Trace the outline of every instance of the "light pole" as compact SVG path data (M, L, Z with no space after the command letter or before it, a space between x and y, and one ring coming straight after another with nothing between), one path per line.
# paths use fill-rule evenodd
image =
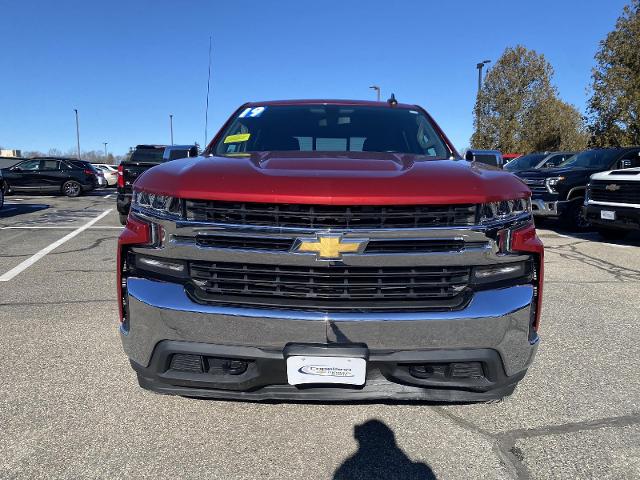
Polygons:
M170 131L171 145L175 144L174 143L173 134L173 115L171 114L169 115L170 121Z
M478 92L480 92L482 85L482 71L485 65L491 62L491 60L485 60L477 64L476 67L478 70Z
M107 146L108 142L103 142L104 146L104 151L105 159L105 163L107 160Z
M79 126L79 121L78 110L74 108L76 124L77 144L77 154L79 161L81 158L80 147Z
M381 90L379 86L375 85L373 85L368 88L375 90L376 92L376 96L378 103L380 100L381 94Z

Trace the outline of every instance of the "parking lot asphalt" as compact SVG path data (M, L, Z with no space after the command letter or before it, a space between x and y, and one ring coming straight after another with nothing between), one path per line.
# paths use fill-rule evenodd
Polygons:
M541 332L542 340L534 366L513 395L500 403L460 405L389 403L339 404L259 403L201 400L159 395L140 389L120 345L115 292L115 244L120 231L113 190L103 190L75 199L45 196L9 196L0 215L0 478L259 478L298 479L433 478L444 479L501 478L577 478L628 479L640 477L640 234L616 243L604 243L595 233L561 232L551 221L538 230L546 248L546 277ZM37 261L24 266L37 253Z

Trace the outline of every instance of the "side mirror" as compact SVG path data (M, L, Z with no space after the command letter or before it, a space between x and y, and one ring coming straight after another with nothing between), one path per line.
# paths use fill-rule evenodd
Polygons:
M622 159L620 162L620 168L623 169L631 168L632 166L632 161L629 159Z
M502 168L504 163L502 155L499 151L495 150L480 150L468 149L465 154L465 160L472 162L476 162L481 163L495 167Z

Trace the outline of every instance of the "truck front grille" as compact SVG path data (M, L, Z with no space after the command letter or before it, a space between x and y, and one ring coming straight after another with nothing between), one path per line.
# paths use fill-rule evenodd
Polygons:
M640 182L616 181L594 181L590 184L589 191L589 198L594 201L618 203L636 204L640 204Z
M412 228L459 226L470 226L476 223L478 209L476 204L450 205L361 206L345 206L294 204L245 203L199 200L186 200L186 216L187 220L222 224L319 229L324 228L347 229Z
M548 193L545 183L545 178L539 179L534 179L522 178L523 182L528 186L532 193Z
M360 267L337 265L316 266L312 267L257 264L190 261L189 266L189 276L194 287L191 292L197 301L217 303L223 302L247 305L260 305L289 306L299 308L319 310L341 308L347 309L410 308L419 304L421 308L451 309L460 307L466 297L464 293L469 282L470 267Z

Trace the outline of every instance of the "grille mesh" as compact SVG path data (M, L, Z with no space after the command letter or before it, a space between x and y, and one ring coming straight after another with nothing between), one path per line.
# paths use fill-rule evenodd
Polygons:
M371 206L344 206L288 204L244 203L200 200L186 200L186 215L188 220L226 224L281 227L353 229L374 228L415 228L439 226L466 226L475 224L477 208L476 204L447 205Z
M596 201L620 203L640 204L640 182L610 181L593 181L589 188L589 195L591 200ZM609 185L615 185L620 188L617 190L612 191L605 188Z
M314 303L321 299L336 304L358 301L421 300L450 300L460 295L469 282L470 267L361 267L328 265L323 267L287 266L254 264L219 263L192 261L190 265L190 276L197 289L206 295L223 296L230 295L243 298L243 302L251 303L261 296L279 300L298 299L311 308L321 308L325 306Z

